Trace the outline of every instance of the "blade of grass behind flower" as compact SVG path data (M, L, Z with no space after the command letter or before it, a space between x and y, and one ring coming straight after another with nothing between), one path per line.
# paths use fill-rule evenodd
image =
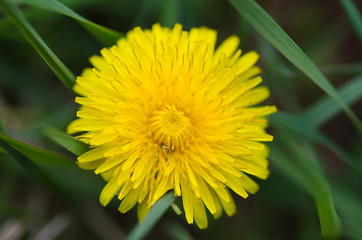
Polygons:
M294 158L285 153L282 148L275 145L271 148L270 157L272 163L278 168L280 172L293 182L301 187L314 198L321 226L322 236L328 238L335 238L339 236L341 227L340 225L340 221L336 213L332 197L328 183L316 166L310 160L303 156L301 150L294 145L288 144L288 146L293 146L294 150ZM294 160L297 158L299 161Z
M61 61L49 48L39 35L27 20L23 14L11 0L0 0L0 6L3 11L10 17L14 24L18 29L24 37L33 47L39 54L65 86L72 91L72 87L75 81L75 76Z
M304 121L300 118L293 115L288 114L281 111L278 112L268 117L270 125L278 129L278 131L284 131L288 130L295 135L301 136L304 138L313 142L321 144L326 147L338 156L352 171L362 177L362 170L358 163L347 153L339 146L315 128L309 125Z
M0 140L2 141L33 161L38 163L50 166L61 167L70 167L75 166L75 162L71 159L60 154L39 148L31 145L14 139L10 137L0 133ZM5 147L1 146L7 151Z
M63 4L55 0L17 0L18 2L27 4L36 7L55 12L68 16L76 20L88 31L96 38L102 43L108 46L114 45L118 39L120 39L124 35L116 31L97 24L92 22L78 14Z
M193 238L190 234L185 228L185 227L178 222L170 219L166 219L161 222L161 226L164 233L166 235L171 239L176 240L192 240Z
M153 205L149 212L145 217L142 222L137 224L126 237L126 240L134 240L143 239L147 234L159 220L169 207L174 201L175 199L174 194L172 191L167 193Z
M354 4L352 0L339 0L340 3L344 9L352 25L357 33L359 37L361 42L362 42L362 19L361 15L358 10L357 6Z
M333 86L304 52L300 48L279 26L254 0L229 0L242 17L248 21L255 29L277 49L291 62L313 81L316 84L326 92L333 100L337 102L346 113L359 131L362 133L362 125L357 117L348 106L342 100Z
M89 146L85 143L61 131L53 127L47 126L49 127L44 128L43 133L49 138L64 148L78 156L79 156L88 151L89 150Z
M322 125L329 120L338 113L341 109L332 99L326 96L319 100L314 103L309 107L299 114L299 116L302 120L302 122L306 122L313 127L318 127ZM351 104L362 98L362 75L358 75L343 85L338 89L339 94L345 103Z
M167 27L172 28L175 24L176 23L180 23L181 13L181 6L182 2L179 0L163 0L159 2L161 13L159 17L159 21L161 25Z
M315 163L320 163L312 147L308 144L302 148L300 144L293 144L291 149L294 149L294 153L298 160L299 165L306 174L306 176L310 182L308 187L312 189L312 193L315 201L320 221L322 236L326 238L338 238L341 233L341 223L336 211L332 194L330 186L327 179L324 174L321 167L317 167L316 164L313 164L313 158L315 159Z
M360 214L362 211L362 206L361 204L362 200L359 196L353 195L343 187L333 187L333 194L337 210L339 213L343 223L345 230L345 235L350 239L362 239L362 230L361 226L362 222L362 215Z
M273 146L270 150L270 157L269 157L271 162L283 175L302 188L307 192L311 194L309 187L308 189L309 184L308 180L305 175L302 171L297 165L293 163L291 159L282 149L279 145L275 144L273 144Z
M5 141L3 139L5 138L0 138L0 146L5 149L10 156L15 160L17 161L19 165L23 167L30 175L37 179L45 185L49 187L52 191L62 197L67 203L71 203L70 197L66 191L56 182L43 170L33 163L29 158L13 147Z

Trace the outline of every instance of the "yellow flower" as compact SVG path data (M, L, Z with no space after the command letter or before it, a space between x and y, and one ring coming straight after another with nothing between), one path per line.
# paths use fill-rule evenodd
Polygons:
M172 30L156 24L149 30L143 30L138 27L129 32L126 37L119 40L116 46L101 51L102 56L93 56L90 60L94 68L85 70L77 80L75 90L82 96L75 99L81 106L77 114L78 118L69 125L68 133L83 132L77 137L90 145L92 149L78 158L79 166L86 169L95 169L95 174L101 174L108 182L100 196L100 203L106 206L116 194L121 201L118 211L125 213L138 203L138 216L141 221L154 203L170 190L182 198L184 210L188 223L195 221L200 228L207 228L207 218L205 206L216 219L225 211L230 217L236 210L229 188L244 198L258 190L258 186L247 174L266 180L269 173L267 160L268 150L260 141L270 141L274 139L264 131L267 124L265 116L277 110L274 106L254 106L268 97L269 93L267 87L255 87L262 82L259 68L254 65L258 58L257 52L251 52L241 55L241 50L237 50L239 39L235 36L228 37L215 51L216 31L206 28L193 28L190 32L182 31L182 26L178 24Z

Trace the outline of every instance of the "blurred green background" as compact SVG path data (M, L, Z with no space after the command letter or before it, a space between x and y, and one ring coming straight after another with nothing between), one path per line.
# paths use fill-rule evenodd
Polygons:
M82 16L96 23L124 33L136 26L150 28L155 21L171 28L176 22L182 23L185 30L200 26L206 26L218 30L218 42L233 34L241 36L241 47L244 52L255 50L261 55L258 65L263 69L264 84L270 87L271 96L267 103L278 106L279 112L271 117L270 132L276 138L271 145L270 165L271 175L267 181L257 181L261 187L259 192L245 200L235 195L237 214L231 218L224 216L215 221L210 215L208 230L200 230L194 225L188 225L183 215L177 216L171 207L145 239L321 239L320 219L339 219L328 215L335 208L342 227L336 238L349 239L362 239L362 138L349 119L326 94L286 59L244 20L227 0L145 0L121 1L101 0L63 0L59 1ZM104 183L102 179L91 172L79 169L73 164L59 164L34 160L35 164L45 171L60 188L56 187L19 164L4 149L0 149L0 239L123 239L137 223L136 212L133 210L124 215L116 211L119 203L115 198L105 209L97 201ZM4 13L0 11L0 120L4 134L20 141L57 152L73 160L77 158L46 137L42 129L49 125L63 130L74 117L78 106L74 102L74 95L64 87L42 59L11 23ZM265 0L258 2L315 63L333 85L342 89L342 96L361 120L362 117L362 41L349 19L350 15L343 7L343 1L315 0ZM90 67L89 57L99 52L104 46L73 19L63 15L21 3L20 8L53 52L78 76L85 67ZM355 9L362 10L362 1L355 1ZM175 203L181 206L178 198Z

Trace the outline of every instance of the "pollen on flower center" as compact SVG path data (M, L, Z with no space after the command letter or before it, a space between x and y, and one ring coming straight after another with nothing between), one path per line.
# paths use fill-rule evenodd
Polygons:
M190 121L187 116L184 115L184 112L180 111L174 106L167 105L161 111L156 111L154 115L151 119L150 128L152 136L153 141L154 141L161 146L167 151L171 151L184 149L188 145L189 141L190 133Z
M161 120L162 131L166 134L176 136L180 135L180 133L184 130L185 126L185 124L183 118L180 114L173 112L167 112L162 115Z

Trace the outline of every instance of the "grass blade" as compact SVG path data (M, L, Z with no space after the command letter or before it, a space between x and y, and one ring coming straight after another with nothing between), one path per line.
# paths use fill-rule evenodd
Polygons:
M75 81L75 76L61 61L49 48L35 30L30 24L22 13L11 0L0 0L0 6L5 13L7 14L24 37L33 47L39 54L65 86L72 91L72 87Z
M266 39L279 51L291 62L313 81L316 84L326 92L333 100L337 102L346 113L357 128L362 134L362 125L357 117L341 98L333 86L310 59L300 48L279 26L254 0L229 0L244 19L245 19Z
M60 189L60 186L53 181L46 173L46 172L33 163L30 159L20 152L4 141L3 138L0 138L0 146L7 151L8 154L13 158L28 172L34 177L41 181L42 182L57 193L66 193Z
M362 178L362 169L357 163L354 158L353 158L348 154L339 146L323 134L317 129L311 126L307 125L305 121L298 117L285 113L281 111L277 111L279 112L272 115L268 117L271 126L275 127L279 131L284 131L288 130L293 134L304 138L313 142L321 144L339 156L342 161L348 166L349 166L352 171L356 173Z
M320 168L316 167L310 160L310 154L313 158L317 159L317 157L313 151L308 151L309 157L307 157L304 149L301 149L300 145L295 145L293 146L296 157L299 159L299 166L305 171L307 179L310 181L309 187L312 189L312 194L315 200L321 227L322 236L326 238L338 238L341 233L341 223L336 211L332 194L330 186L326 178Z
M362 41L362 19L361 15L358 10L358 9L352 0L340 0L340 3L344 9L348 17L356 31L361 41Z
M168 239L181 240L192 240L193 238L190 234L180 222L174 221L170 219L164 219L166 220L162 221L161 225L163 232L170 238Z
M42 149L20 141L11 138L3 134L0 134L0 140L8 145L12 148L14 148L14 150L19 152L32 161L35 162L49 166L62 167L70 167L75 166L75 161L69 158L57 153ZM7 151L5 147L1 146Z
M337 209L340 215L344 225L345 230L345 234L348 239L362 239L362 230L361 226L362 222L362 216L360 213L362 212L361 197L350 193L349 191L346 191L345 187L334 188L333 194L335 201Z
M30 5L34 7L40 8L58 13L71 17L77 21L88 31L96 38L102 43L108 46L114 45L118 39L122 38L123 34L111 29L102 26L92 22L78 14L63 4L55 0L17 0L18 2L23 3Z
M160 17L160 22L162 26L172 28L176 23L180 22L181 14L181 6L182 2L179 0L162 0L160 3L161 11L162 9L159 19Z
M322 236L326 238L336 238L340 235L341 227L340 221L337 215L334 204L333 199L329 185L319 167L315 166L311 160L306 157L304 152L298 147L301 145L291 144L290 139L288 140L288 147L292 146L294 155L292 158L295 161L291 161L291 157L284 152L282 148L274 145L271 149L270 158L272 163L278 168L280 172L293 182L301 187L314 198L320 221Z
M309 126L310 125L314 127L318 127L330 119L338 113L341 109L332 99L326 96L314 103L313 105L306 109L301 113L299 115L303 122L307 122ZM362 94L362 75L360 75L350 80L345 84L338 89L339 94L346 104L351 104L361 98Z
M88 151L89 150L89 146L85 143L61 131L53 127L46 127L43 131L44 134L49 138L64 148L78 156L79 156Z
M171 191L163 196L150 210L149 212L143 220L142 222L137 224L132 230L126 238L126 240L134 240L143 239L152 228L158 221L174 201L175 200L174 193Z

